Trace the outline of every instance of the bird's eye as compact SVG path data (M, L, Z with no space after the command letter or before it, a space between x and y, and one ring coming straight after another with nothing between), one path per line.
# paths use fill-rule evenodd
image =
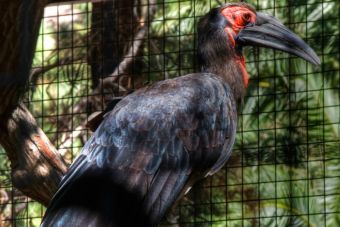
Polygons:
M245 23L246 24L250 21L251 17L252 16L248 13L244 13L246 14L243 14L243 20Z

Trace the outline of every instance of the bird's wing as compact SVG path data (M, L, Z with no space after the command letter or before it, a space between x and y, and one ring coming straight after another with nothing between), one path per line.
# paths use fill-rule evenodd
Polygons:
M60 188L54 197L45 215L43 225L48 226L58 223L63 225L76 226L80 223L100 223L113 226L155 225L177 198L193 172L207 174L217 171L225 162L231 151L236 129L236 111L229 87L225 85L214 75L194 74L161 82L140 90L128 96L118 103L114 110L108 113L102 123L84 147L80 155L72 165L69 171L62 181Z

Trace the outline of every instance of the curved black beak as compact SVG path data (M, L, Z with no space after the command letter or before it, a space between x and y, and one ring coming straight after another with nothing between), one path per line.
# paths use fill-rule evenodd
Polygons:
M320 60L316 54L313 49L294 33L282 24L279 20L272 16L268 14L258 12L256 22L255 24L250 24L240 31L236 39L237 44L243 46L247 45L260 46L267 47L279 50L298 56L316 65L320 65Z

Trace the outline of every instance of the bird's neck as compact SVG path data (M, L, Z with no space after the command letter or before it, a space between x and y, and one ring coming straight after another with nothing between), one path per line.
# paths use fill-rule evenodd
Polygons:
M246 70L245 61L243 56L238 56L228 56L216 58L211 62L206 62L201 65L201 70L204 72L212 73L222 78L225 83L229 85L232 90L234 97L238 103L243 103L243 98L245 94L245 90L248 83L248 74Z
M229 85L237 102L238 103L242 103L248 81L248 75L245 67L245 63L241 47L237 47L227 34L224 28L226 27L226 19L218 13L212 15L215 17L207 16L202 19L198 27L198 37L197 54L198 64L201 70L201 71L215 74L221 77L225 83Z

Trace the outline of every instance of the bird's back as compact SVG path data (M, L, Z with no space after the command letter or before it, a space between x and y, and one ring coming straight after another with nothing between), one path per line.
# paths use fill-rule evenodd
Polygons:
M157 224L192 179L196 179L196 175L206 175L214 173L223 166L230 154L235 137L237 112L232 94L229 87L218 77L212 74L193 74L160 82L137 91L120 101L113 110L106 115L104 120L94 134L85 145L81 153L64 178L58 191L52 200L46 212L42 226L153 226Z

